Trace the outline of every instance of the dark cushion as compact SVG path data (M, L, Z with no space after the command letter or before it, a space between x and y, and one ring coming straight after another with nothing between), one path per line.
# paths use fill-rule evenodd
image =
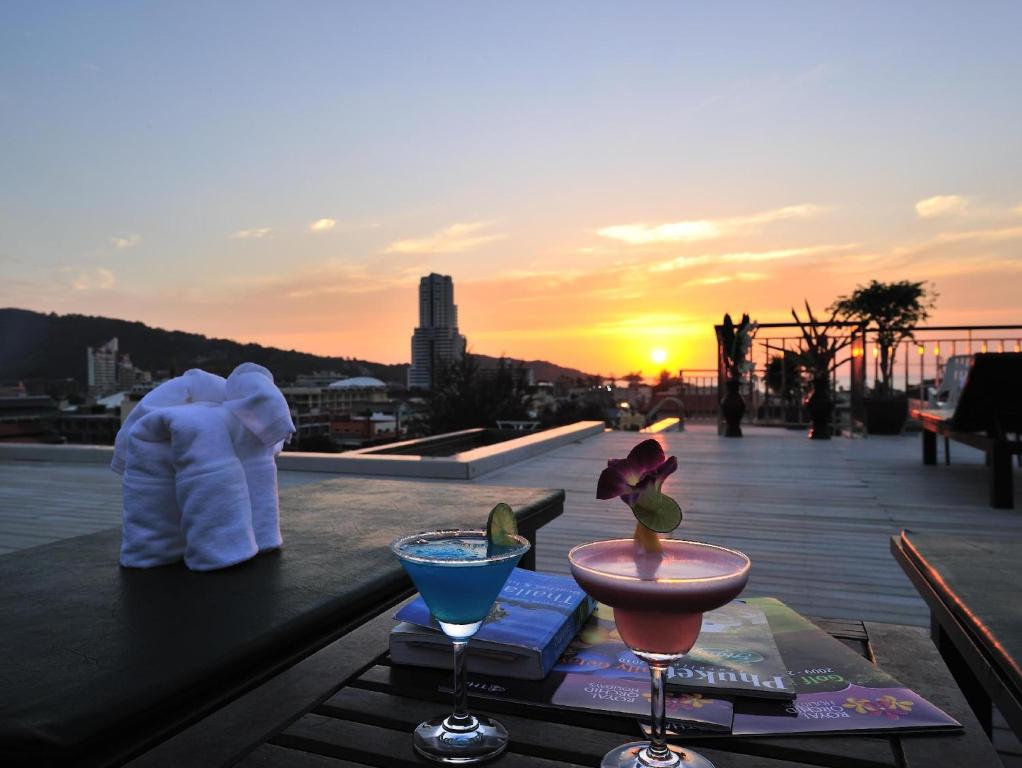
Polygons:
M975 355L952 419L952 425L956 430L990 432L994 434L1003 434L1022 431L1022 353L983 353Z
M260 680L309 653L409 592L410 583L387 546L399 534L428 528L482 526L492 505L502 499L512 504L523 523L562 502L564 492L482 486L339 478L282 493L283 549L222 571L195 574L179 564L148 570L121 569L118 565L120 531L115 529L0 556L0 764L115 763L199 717Z

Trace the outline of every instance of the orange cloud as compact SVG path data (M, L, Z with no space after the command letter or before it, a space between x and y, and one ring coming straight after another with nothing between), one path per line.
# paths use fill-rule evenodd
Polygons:
M705 220L680 221L660 224L637 223L609 226L596 231L599 236L624 242L634 246L658 243L685 243L716 239L750 230L782 220L816 217L826 209L816 205L804 204L775 209L744 216Z
M489 221L477 221L465 223L456 223L425 237L395 241L386 247L385 253L414 254L444 254L461 253L473 250L485 244L505 239L509 235L500 233L482 234L481 232L492 227L495 222Z

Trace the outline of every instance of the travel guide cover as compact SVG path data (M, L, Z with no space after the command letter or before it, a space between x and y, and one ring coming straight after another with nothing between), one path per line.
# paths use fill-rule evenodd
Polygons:
M467 660L469 672L498 676L537 680L545 677L597 605L569 576L542 573L516 568L506 582L483 625L469 643ZM440 632L422 598L418 597L398 611L395 617L400 623L390 634L390 651L392 660L397 663L450 669L452 662L450 640Z
M714 697L738 695L772 699L791 700L795 695L795 689L764 613L759 607L737 600L704 615L702 629L695 645L688 654L669 668L667 675L668 690L692 692ZM612 608L600 604L593 616L570 645L553 670L560 672L585 672L595 677L611 679L641 677L648 678L648 667L623 644L615 627Z
M632 653L619 638L613 620L612 608L599 603L594 614L555 666L550 678L554 684L543 692L543 699L557 707L629 715L648 719L650 714L650 675L647 665ZM701 731L711 733L726 733L730 731L733 717L733 705L729 699L717 697L707 692L684 692L668 689L666 693L666 715L669 728L677 732Z
M544 680L522 680L470 673L468 677L469 695L515 702L541 708L578 710L648 719L650 712L650 682L648 670L644 666L640 676L611 678L596 676L583 671L551 672ZM724 699L715 699L699 693L666 692L667 725L674 731L689 734L721 735L730 732L733 714L731 701ZM448 695L451 691L451 672L432 669L392 666L389 673L391 684L399 689L422 688L435 690Z
M896 730L952 729L961 727L958 722L787 606L774 598L749 598L748 602L761 608L766 615L782 655L790 663L790 673L797 694L794 701L783 703L743 698L736 700L732 734L737 735L772 735L847 732L878 732Z

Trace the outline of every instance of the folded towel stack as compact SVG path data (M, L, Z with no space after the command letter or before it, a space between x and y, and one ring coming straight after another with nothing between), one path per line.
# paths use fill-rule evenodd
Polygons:
M195 369L154 389L141 400L123 424L116 438L112 469L122 475L123 507L121 565L148 569L183 559L189 569L203 571L227 567L251 558L258 552L281 547L275 456L295 431L288 406L267 368L246 362L234 370L227 379Z

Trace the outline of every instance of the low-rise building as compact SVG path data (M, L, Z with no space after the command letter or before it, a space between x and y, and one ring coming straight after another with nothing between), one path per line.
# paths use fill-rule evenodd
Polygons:
M92 445L113 445L121 424L120 409L101 406L81 407L74 411L61 411L56 420L56 428L65 443Z
M330 436L341 445L360 445L375 441L394 439L397 435L397 421L395 416L378 412L367 415L348 415L330 419Z
M293 415L310 413L331 414L349 413L387 401L387 385L378 379L371 377L354 377L335 381L326 386L289 386L281 387L281 391L288 403Z
M17 396L0 398L0 442L43 442L48 443L61 442L55 423L59 412L57 402L48 396Z

